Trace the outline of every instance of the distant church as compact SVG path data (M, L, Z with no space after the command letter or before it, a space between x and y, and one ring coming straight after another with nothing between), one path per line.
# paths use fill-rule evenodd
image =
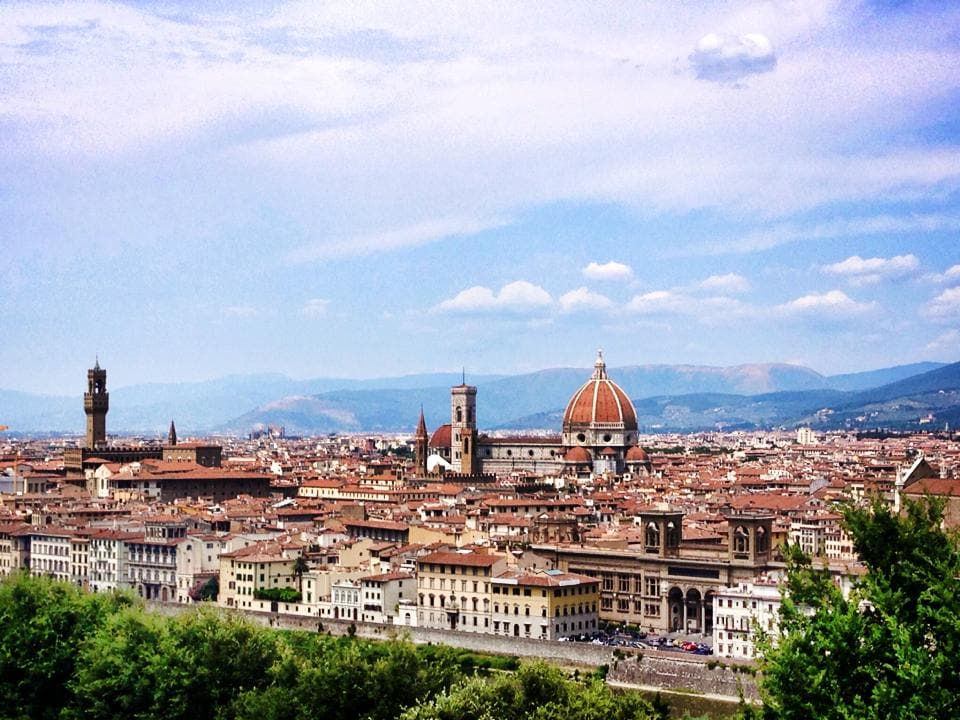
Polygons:
M209 467L221 467L222 449L219 445L198 444L194 443L178 445L175 426L171 420L167 445L116 446L108 443L106 429L106 416L109 410L109 394L107 390L107 370L100 367L98 357L94 366L87 371L88 386L83 398L84 411L86 415L86 430L84 446L77 448L66 448L64 455L64 467L68 475L77 475L107 462L124 464L152 459L174 461L179 460L191 462Z
M491 475L522 471L540 475L588 477L601 474L648 473L650 468L649 457L639 445L636 412L627 394L608 377L602 352L598 352L592 376L571 396L564 413L561 436L534 436L494 437L478 434L476 406L478 388L464 383L451 388L451 422L440 426L429 438L422 408L415 436L417 472L422 475L444 473L471 475Z

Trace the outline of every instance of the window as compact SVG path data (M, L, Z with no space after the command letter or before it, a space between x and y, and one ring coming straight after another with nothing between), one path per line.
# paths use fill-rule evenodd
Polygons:
M750 543L749 536L746 529L742 526L738 526L735 531L734 536L734 552L738 554L747 554L750 550Z
M646 576L644 580L645 584L645 590L644 594L647 596L660 596L660 578L655 576Z
M655 550L659 548L660 540L660 530L656 523L651 521L647 526L645 532L645 545L648 550Z

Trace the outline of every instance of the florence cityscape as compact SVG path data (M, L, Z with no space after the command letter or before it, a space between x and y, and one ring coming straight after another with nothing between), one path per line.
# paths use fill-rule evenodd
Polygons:
M777 0L694 3L330 3L135 1L0 4L0 361L0 718L159 717L393 719L940 718L960 716L960 127L960 7L936 2Z

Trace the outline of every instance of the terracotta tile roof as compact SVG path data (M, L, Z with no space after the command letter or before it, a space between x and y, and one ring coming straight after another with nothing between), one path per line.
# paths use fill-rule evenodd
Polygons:
M418 564L437 564L476 567L491 567L505 558L501 556L485 554L471 553L443 552L435 552L418 558Z

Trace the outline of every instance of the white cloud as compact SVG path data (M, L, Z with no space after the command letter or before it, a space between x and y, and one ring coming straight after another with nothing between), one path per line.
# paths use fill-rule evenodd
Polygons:
M939 283L951 283L960 279L960 264L957 264L950 267L942 273L933 273L925 275L924 279L930 282Z
M759 310L734 298L723 296L711 296L707 297L691 296L681 292L666 290L658 290L634 296L627 304L625 309L630 312L642 315L668 314L690 316L708 324L722 324L734 319L758 314Z
M949 355L954 358L960 350L960 330L954 328L946 331L934 339L926 345L926 350L933 352L941 352Z
M780 223L764 229L751 232L732 240L713 241L692 246L688 254L722 255L759 252L795 242L824 240L847 237L915 233L928 233L946 230L960 230L960 216L949 214L913 214L908 216L896 216L886 215L846 218L807 226L791 223ZM960 164L960 155L956 161Z
M845 277L852 285L859 286L878 283L883 280L890 280L901 279L915 274L919 267L920 263L917 257L912 254L883 258L879 257L865 258L855 255L836 263L823 266L823 273Z
M690 60L696 75L699 79L725 83L736 82L750 75L769 72L776 67L777 59L769 40L764 34L752 33L738 36L710 33L699 40Z
M657 290L634 296L626 306L627 310L640 314L671 313L684 312L689 308L692 302L690 298L667 290Z
M295 263L302 263L334 258L353 256L364 256L428 244L448 238L472 235L509 224L509 221L501 218L489 218L485 219L458 217L451 217L429 220L388 231L341 240L318 241L298 247L289 254L288 261Z
M234 305L224 308L223 312L227 317L238 318L251 318L259 315L259 311L254 307L247 305Z
M946 289L943 291L923 308L923 312L926 316L937 319L947 319L960 318L960 286Z
M603 310L612 307L613 303L609 298L601 294L592 292L585 287L580 288L570 291L560 296L558 300L560 310L565 313L582 311Z
M815 317L826 321L862 315L871 311L876 307L875 303L858 303L840 290L832 290L821 294L814 293L802 296L773 308L776 314L788 316L806 316Z
M581 270L583 274L586 278L593 280L627 280L631 278L633 274L632 268L626 264L614 261L610 261L602 264L595 262L591 262Z
M862 127L878 138L901 137L915 116L941 120L943 89L956 81L955 42L937 48L934 26L951 27L949 22L925 23L923 36L877 25L870 36L861 34L859 11L839 3L710 6L608 4L606 12L566 6L561 14L533 2L484 13L483 5L367 7L284 3L265 13L231 6L202 17L165 18L163 10L112 3L52 3L0 4L0 106L5 110L0 146L17 158L137 160L150 152L170 153L162 171L189 177L197 158L228 184L209 203L244 207L252 199L293 215L309 238L328 235L330 218L344 219L327 241L298 249L293 257L313 258L376 253L380 247L410 246L458 235L446 228L422 227L427 197L431 217L483 223L485 214L513 216L555 202L600 202L670 212L707 208L740 217L744 208L775 216L839 201L947 194L960 185L960 151L944 147L901 149L893 142L864 142ZM717 29L699 43L693 57L702 78L721 79L762 70L775 59L769 38L792 52L778 65L777 79L737 93L678 71L705 28ZM612 12L618 23L600 22Z
M330 301L325 299L315 298L308 300L301 310L302 314L309 317L317 317L325 315L329 307Z
M750 290L750 282L743 276L733 272L721 275L713 275L700 282L699 285L702 289L730 293L742 293Z
M459 312L466 313L503 311L519 313L544 310L553 304L553 298L542 287L520 279L505 285L496 293L486 286L475 286L462 291L452 298L442 301L435 309L446 312Z

